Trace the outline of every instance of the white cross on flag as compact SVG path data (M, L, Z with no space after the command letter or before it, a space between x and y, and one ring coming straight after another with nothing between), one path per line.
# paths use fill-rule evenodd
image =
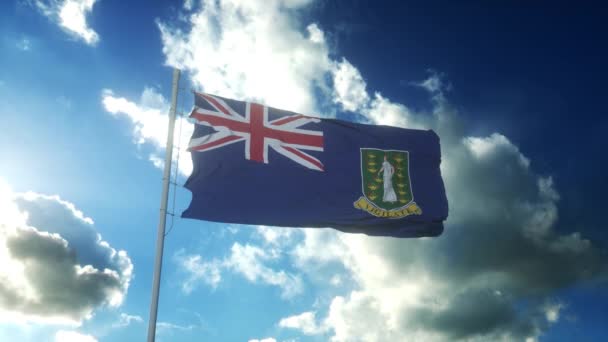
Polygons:
M214 110L199 107L195 107L189 116L199 124L211 127L217 132L193 139L189 142L189 150L202 152L223 147L232 144L243 141L245 142L245 158L249 160L269 164L268 153L269 147L286 157L307 168L319 171L325 171L321 161L302 150L323 151L323 132L299 128L307 123L320 123L319 119L298 114L288 115L269 121L268 107L260 104L249 102L245 103L245 113L238 113L220 98L207 94L197 93L196 95L204 99Z

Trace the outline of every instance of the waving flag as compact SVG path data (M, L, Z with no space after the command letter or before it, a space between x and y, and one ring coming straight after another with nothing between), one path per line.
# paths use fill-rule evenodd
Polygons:
M434 132L354 123L331 119L320 119L277 109L255 103L235 101L207 94L195 93L195 106L190 116L196 125L189 147L195 167L185 186L192 192L192 200L183 217L219 222L290 227L328 227L347 232L356 232L371 235L403 237L435 236L441 234L448 210L444 187L440 172L440 149L438 136Z

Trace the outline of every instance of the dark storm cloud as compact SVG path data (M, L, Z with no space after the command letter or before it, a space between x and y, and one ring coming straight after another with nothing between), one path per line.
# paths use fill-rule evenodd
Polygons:
M508 299L486 290L480 291L468 291L453 298L448 307L437 312L432 312L427 308L423 308L416 311L420 325L430 330L440 331L452 340L456 340L468 337L473 334L482 336L487 334L498 335L502 332L514 336L523 337L532 335L534 331L534 320L522 320Z
M119 306L127 290L132 273L131 261L124 251L116 251L105 242L95 230L91 219L87 218L70 203L56 197L29 193L14 196L14 202L18 211L27 213L25 222L14 224L1 223L0 240L13 270L2 275L4 281L0 283L0 308L5 311L16 313L33 320L79 323L90 316L94 309L102 305Z

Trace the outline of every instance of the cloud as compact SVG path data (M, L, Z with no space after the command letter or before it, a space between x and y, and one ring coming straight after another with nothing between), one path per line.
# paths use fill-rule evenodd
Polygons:
M168 322L158 322L157 325L158 328L163 329L167 329L172 330L170 329L181 330L191 330L195 327L192 325L184 326Z
M189 73L195 86L207 92L235 99L260 101L278 108L312 114L318 110L314 94L315 90L327 90L325 75L332 67L322 32L315 23L309 24L304 32L299 29L300 25L294 18L294 11L309 4L310 0L242 1L208 1L197 11L187 15L188 30L179 29L177 24L158 22L167 64L181 69Z
M258 247L249 245L243 246L236 242L232 247L230 258L226 260L226 265L233 271L242 275L248 280L253 283L259 282L280 287L282 291L282 297L286 298L290 298L302 292L303 288L302 282L300 276L287 273L284 270L276 271L264 265L263 262L277 257Z
M135 315L130 315L125 313L121 313L119 319L119 321L111 325L115 328L120 328L129 326L132 323L143 323L143 319L141 316Z
M86 15L92 12L93 6L98 0L35 0L34 4L40 12L55 22L65 31L75 37L82 40L89 45L96 45L99 40L98 34L88 26Z
M164 322L162 321L157 323L157 325L158 333L161 334L173 331L190 331L196 328L197 328L197 326L192 324L188 325L181 325L168 322Z
M424 120L424 118L412 117L412 111L404 105L392 102L379 93L375 93L373 99L364 112L365 118L371 123L392 126L405 127L409 128L420 129L424 127L425 122L419 122L416 120Z
M369 103L369 96L366 90L366 84L359 71L349 62L344 57L341 62L335 64L333 70L334 102L340 104L343 109L349 111L357 111L362 109Z
M131 261L126 252L114 250L95 230L93 220L87 217L72 204L56 196L50 196L31 192L23 193L13 193L7 185L0 183L0 259L3 266L0 271L0 313L3 317L20 322L31 321L46 323L80 324L84 319L90 318L94 310L101 306L117 307L121 305L128 289L133 269Z
M54 340L56 342L97 342L97 339L90 335L80 333L73 331L60 330L55 333Z
M222 263L216 259L206 263L200 255L186 255L183 250L178 252L177 252L174 258L176 262L183 272L187 274L187 279L182 284L182 291L187 294L190 294L196 287L198 283L202 282L215 289L221 280L221 273Z
M194 5L194 0L185 0L183 6L185 10L192 10L192 9Z
M161 157L161 153L165 148L167 139L169 104L165 98L153 88L146 87L143 91L138 104L123 97L114 96L113 90L106 89L102 91L102 103L105 110L115 117L126 117L133 125L134 144L141 145L145 143L151 144L155 147L156 151L150 154L148 158L156 168L164 168L164 156ZM180 146L182 153L179 162L179 169L180 173L186 176L190 175L192 168L192 162L190 158L183 153L187 146L193 131L193 127L185 118L177 117L175 126L174 147ZM177 156L174 152L173 156L175 161Z
M277 340L271 337L267 337L269 338L257 339L251 339L247 342L277 342Z
M279 323L279 327L296 329L299 330L306 335L315 335L326 331L328 328L318 326L316 322L316 312L304 312L304 313L297 315L281 319Z
M560 317L560 313L564 307L564 305L560 303L550 303L545 306L544 311L546 320L551 323L554 323L558 321Z
M415 113L403 105L393 103L378 94L372 102L382 102L381 106L392 110L378 111L373 104L364 113L377 123L387 120L394 124L432 128L442 137L442 170L450 204L450 215L444 235L439 238L410 240L367 237L309 230L293 252L297 264L304 268L335 262L343 263L359 287L346 296L336 296L330 303L326 317L309 325L331 327L333 341L433 340L516 340L535 339L559 319L560 306L546 304L560 289L606 277L606 256L577 233L561 234L556 231L558 194L551 178L536 175L531 168L531 161L506 137L498 133L485 137L471 137L463 134L461 121L446 99L440 86L428 86L435 107L433 113Z
M274 227L260 226L256 226L256 231L258 235L262 238L267 247L280 246L290 243L295 235L297 234L297 230Z
M445 75L437 72L429 68L430 77L429 77L421 82L413 82L410 84L421 87L426 90L430 93L434 93L436 94L444 91L445 90L451 90L452 86L450 83L445 83Z
M301 277L298 275L293 275L282 270L278 271L266 266L265 262L270 262L277 259L279 256L272 252L268 252L260 247L254 246L248 244L242 245L238 243L234 243L231 248L230 255L222 259L213 259L205 262L202 256L194 254L187 254L183 251L176 252L175 259L181 271L186 274L186 279L182 285L183 292L187 294L191 293L200 282L204 283L213 288L217 287L221 280L221 271L228 270L241 275L247 280L252 283L259 283L276 286L281 288L281 296L284 298L290 298L302 292L303 288Z

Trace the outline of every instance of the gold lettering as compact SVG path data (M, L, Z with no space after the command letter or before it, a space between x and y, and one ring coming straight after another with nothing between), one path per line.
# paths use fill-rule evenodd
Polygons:
M378 208L365 197L362 197L353 204L355 208L363 210L377 217L400 218L414 214L418 215L422 214L422 210L418 207L416 203L412 203L410 206L396 210L387 210Z

